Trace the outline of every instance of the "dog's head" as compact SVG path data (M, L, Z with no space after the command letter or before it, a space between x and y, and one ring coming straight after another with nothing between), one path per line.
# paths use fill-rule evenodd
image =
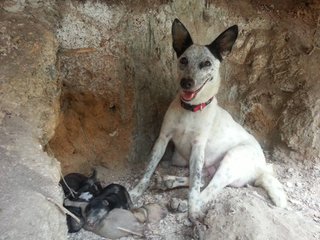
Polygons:
M177 19L175 19L172 26L173 46L178 58L178 78L181 88L181 100L188 102L197 102L205 101L217 93L220 83L219 71L220 63L230 52L235 41L238 35L238 27L235 25L222 32L210 45L200 45L194 44L188 31L182 23Z

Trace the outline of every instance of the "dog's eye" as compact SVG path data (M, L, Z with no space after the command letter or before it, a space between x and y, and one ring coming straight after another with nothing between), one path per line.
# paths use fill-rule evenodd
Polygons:
M185 57L183 57L180 59L180 63L183 65L187 65L188 63L188 59Z
M199 64L199 68L202 69L202 68L211 66L211 62L207 60L207 61L202 62Z
M211 62L210 61L206 61L205 60L204 65L208 67L209 66L211 66Z

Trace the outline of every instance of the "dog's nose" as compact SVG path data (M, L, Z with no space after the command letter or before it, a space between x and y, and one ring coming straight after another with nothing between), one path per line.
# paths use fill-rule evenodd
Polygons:
M184 89L188 90L191 89L194 85L195 84L193 79L191 78L182 78L180 82L180 86Z

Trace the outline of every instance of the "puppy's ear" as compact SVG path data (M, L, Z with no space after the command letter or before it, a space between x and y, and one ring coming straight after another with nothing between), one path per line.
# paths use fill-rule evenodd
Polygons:
M182 23L177 19L175 19L172 25L173 46L178 58L182 55L185 50L193 44L192 38L191 37L188 31Z
M206 45L206 46L211 52L215 57L221 61L230 53L233 45L237 38L238 34L238 27L239 26L235 25L226 30L217 37L210 45Z
M92 174L87 178L94 180L95 182L97 177L97 173L96 169L92 168L93 173L92 171Z

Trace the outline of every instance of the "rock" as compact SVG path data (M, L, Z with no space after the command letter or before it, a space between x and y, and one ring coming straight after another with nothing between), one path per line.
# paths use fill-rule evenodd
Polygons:
M134 209L131 210L131 211L134 215L137 220L141 223L145 223L147 220L147 216L148 214L146 209L142 207Z
M219 200L215 202L213 209L210 209L205 219L205 223L209 228L205 233L204 239L208 240L249 239L262 240L266 239L275 240L298 239L296 240L312 239L316 240L315 236L319 233L320 229L319 225L307 218L294 212L278 208L271 208L264 202L260 199L252 196L243 194L243 192L236 196L230 196L226 190L219 199ZM228 214L231 206L234 211L233 214Z
M160 205L161 204L151 203L153 204L148 204L143 207L147 210L147 221L151 223L159 222L161 219L165 218L168 212L166 208L165 207Z
M58 46L54 30L58 20L55 10L56 6L54 2L42 1L26 1L22 0L10 1L5 0L0 2L0 115L0 153L1 157L0 180L0 187L1 191L0 202L1 215L0 224L1 239L50 239L63 240L67 238L67 229L65 217L57 205L62 205L62 192L58 185L60 176L59 172L60 166L55 158L49 157L43 148L54 134L59 114L60 94L61 90L56 65Z
M184 219L182 223L183 223L184 226L191 227L192 226L192 222L187 218L185 219Z
M139 208L131 210L134 215L138 220L139 222L143 223L147 222L148 223L154 223L158 222L162 219L165 218L168 212L167 209L159 204L155 203L149 203L151 204L147 204Z
M170 209L174 211L180 212L182 213L188 211L188 201L186 200L176 198L172 198L170 202Z
M95 233L103 237L112 239L116 239L127 236L131 234L142 236L144 228L142 224L138 222L134 215L128 210L115 208L111 211L109 213L101 222L98 228L94 230Z

